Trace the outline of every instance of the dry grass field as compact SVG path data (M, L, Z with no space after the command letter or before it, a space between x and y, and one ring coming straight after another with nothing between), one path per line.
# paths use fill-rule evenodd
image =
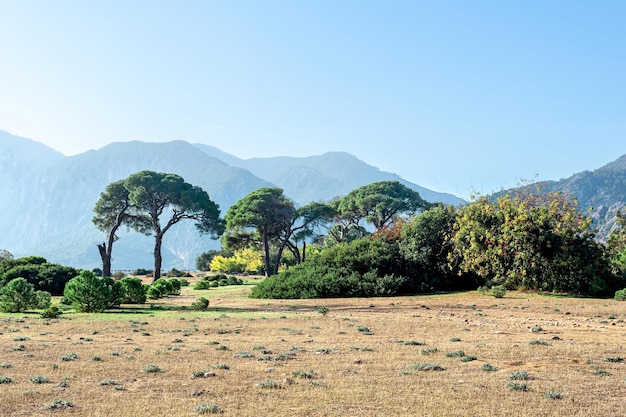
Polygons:
M626 416L626 349L626 303L612 300L559 298L512 292L500 300L476 292L391 298L310 300L248 300L249 285L197 291L184 287L182 295L137 308L131 307L104 314L79 314L69 311L57 320L42 320L35 314L0 315L0 414L4 416L194 416L216 412L234 416ZM198 312L188 308L199 295L211 299L210 311ZM326 315L319 313L319 305L329 309Z

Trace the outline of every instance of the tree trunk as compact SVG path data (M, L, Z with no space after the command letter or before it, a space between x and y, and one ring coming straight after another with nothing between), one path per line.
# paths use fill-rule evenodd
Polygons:
M162 238L163 238L162 234L155 234L154 261L153 283L161 277L161 273L162 257L161 252Z
M102 262L102 276L103 278L111 276L111 247L109 244L108 249L105 242L97 245L100 255Z
M267 234L264 230L263 239L264 256L265 272L265 276L268 277L272 275L272 268L270 256L269 240L268 239Z

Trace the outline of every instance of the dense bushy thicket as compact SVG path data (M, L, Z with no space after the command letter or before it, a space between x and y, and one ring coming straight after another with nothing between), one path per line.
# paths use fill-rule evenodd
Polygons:
M290 268L280 274L268 278L253 289L251 296L257 298L314 298L394 295L408 290L410 280L405 275L408 270L406 263L401 255L397 244L381 239L361 239L348 243L338 244L313 255L305 262Z
M264 281L253 290L252 298L307 298L393 295L446 290L462 290L501 285L506 288L588 295L610 295L626 286L626 230L626 218L620 217L620 226L605 245L597 241L590 227L591 220L579 212L575 201L559 194L518 193L505 195L495 200L484 198L457 210L450 207L435 206L405 222L398 221L393 225L368 237L316 251L308 260Z
M64 290L65 285L69 280L78 275L78 271L74 268L50 263L44 258L36 256L14 259L7 259L0 261L0 284L5 284L14 279L20 277L26 279L27 282L33 285L36 291L46 291L54 295L62 295Z

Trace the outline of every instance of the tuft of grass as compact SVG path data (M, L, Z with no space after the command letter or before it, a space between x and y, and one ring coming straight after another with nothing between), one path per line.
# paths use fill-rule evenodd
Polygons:
M421 355L429 355L437 352L438 351L437 347L428 347L421 349L420 352Z
M461 362L465 362L465 363L477 360L477 357L473 355L468 355L460 359Z
M12 382L12 379L9 377L4 376L0 376L0 384L8 384Z
M425 345L425 342L423 342L412 340L407 341L403 342L404 345L411 346L421 346Z
M489 372L493 372L497 371L498 368L488 363L485 363L482 367L481 369L484 371Z
M101 380L99 383L100 386L115 385L117 385L117 383L115 380L109 379L103 379L105 380Z
M412 365L408 368L411 370L418 371L442 371L445 369L438 364L434 363L418 363L416 364Z
M268 380L262 382L257 384L256 386L263 389L276 389L280 388L280 386L277 382L268 379Z
M59 358L59 360L64 361L70 361L77 360L79 359L78 355L74 352L69 352L71 353L68 353Z
M624 361L624 358L619 356L609 356L604 359L605 362L608 362L619 363Z
M529 389L527 384L523 383L515 382L511 382L508 384L508 388L511 390L516 391L521 391L525 392Z
M537 340L533 340L528 342L529 345L549 346L550 345L547 341L543 341L538 339Z
M515 371L509 375L509 379L512 380L530 380L531 378L527 371Z
M74 403L73 402L69 400L61 399L62 400L55 399L46 405L46 409L52 410L65 409L74 407Z
M558 392L553 391L549 391L544 394L545 399L546 398L555 400L558 399L562 399L562 395Z
M449 352L444 355L447 357L463 357L465 356L465 352L461 350L456 351L450 352Z
M601 369L595 369L593 372L594 375L603 376L610 376L611 374L611 373L605 370Z
M228 364L224 363L219 363L217 364L211 366L211 367L216 369L229 370L230 368L230 366Z
M37 375L29 378L29 380L31 383L38 384L49 383L51 382L49 378L47 376Z
M219 414L223 413L223 410L218 406L214 404L202 404L194 408L194 412L201 414Z
M141 371L148 373L159 373L164 372L160 367L154 364L150 364L141 369L143 370Z
M317 375L316 371L311 370L309 371L297 370L292 372L292 376L295 378L314 379Z
M448 340L451 342L460 342L461 340L461 338L457 337L453 337Z

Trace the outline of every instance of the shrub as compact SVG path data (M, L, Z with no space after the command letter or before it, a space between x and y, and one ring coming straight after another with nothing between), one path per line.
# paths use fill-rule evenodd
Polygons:
M10 377L0 376L0 384L7 384L12 382L12 379Z
M172 283L168 281L163 278L158 278L152 285L152 287L157 289L160 291L161 297L165 297L171 295L173 292L173 287Z
M5 285L0 291L0 310L6 312L22 312L29 308L38 308L40 301L42 306L44 306L46 297L43 291L35 292L33 285L28 282L23 278L15 278ZM48 305L50 302L50 294L46 292Z
M484 371L489 372L493 372L497 371L497 368L494 366L488 363L485 363L482 367L481 369Z
M203 280L202 280L195 283L193 289L196 290L206 290L210 288L211 284L211 282Z
M207 310L209 306L209 300L204 297L199 297L199 298L195 300L192 304L192 309L197 310Z
M155 300L162 297L161 291L157 288L153 286L149 286L146 291L146 294L147 298L154 300Z
M124 277L119 281L122 291L122 303L127 304L145 304L147 297L147 286L144 286L141 280L135 277Z
M172 291L171 294L174 295L180 295L181 291L182 284L180 280L175 278L168 280L172 287Z
M77 311L84 312L101 312L114 305L119 303L119 299L121 291L118 283L109 278L102 279L95 276L94 272L83 270L79 275L68 282L65 287L64 296L70 301Z
M41 312L40 317L43 319L55 319L59 317L62 313L60 309L55 306L53 306Z
M28 257L3 261L0 270L0 281L7 283L16 278L23 278L34 286L35 291L46 291L54 295L61 295L67 282L79 273L76 269L56 264L48 263L46 259L41 257L32 256Z
M626 301L626 289L622 289L615 292L614 297L615 300L620 301Z
M36 291L35 293L36 303L35 307L38 309L46 309L50 307L51 303L51 295L49 292L45 291Z
M551 399L562 399L562 395L558 392L553 391L549 391L544 394L545 399L546 398Z
M123 279L126 275L127 274L121 271L116 271L112 276L112 278L119 281L119 280Z
M186 287L190 285L190 283L187 279L181 278L183 279L179 279L179 280L181 287Z
M502 298L505 296L506 292L506 288L502 285L498 285L491 288L491 295L496 298Z
M182 277L185 273L175 268L173 268L168 272L166 273L166 277L170 278L175 277Z

